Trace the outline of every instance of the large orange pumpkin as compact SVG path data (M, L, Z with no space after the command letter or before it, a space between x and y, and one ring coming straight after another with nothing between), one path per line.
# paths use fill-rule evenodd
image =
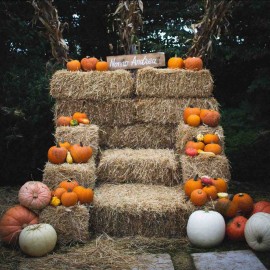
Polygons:
M182 58L175 56L173 57L171 57L168 61L168 68L173 69L179 69L184 68L184 62Z
M197 71L202 69L203 67L203 62L201 58L199 57L189 57L185 59L184 62L185 69L190 70Z
M24 227L28 225L35 224L37 224L39 220L37 215L26 207L19 205L17 205L7 210L0 220L0 237L3 242L9 244L16 244L17 241L20 233Z
M211 127L217 127L219 123L220 119L220 113L217 111L213 110L209 110L205 112L201 118L202 122L207 125Z
M238 210L245 215L246 214L250 214L252 211L254 206L254 202L252 198L249 194L245 193L239 193L235 195L234 196L232 200L232 201L236 203L238 207Z
M91 157L93 152L91 147L89 146L83 146L83 144L81 143L79 144L75 144L71 146L69 150L72 157L74 163L86 163Z
M59 147L61 146L58 144L55 146L53 146L49 148L48 153L48 159L51 163L56 164L61 164L65 162L67 154L67 149L63 147Z
M196 107L190 106L191 107L187 107L184 109L183 116L184 123L188 124L187 123L187 118L191 115L195 115L193 114L200 116L200 113L201 109Z
M97 64L99 60L97 58L93 57L88 57L88 56L84 58L81 61L81 66L84 71L88 71L95 70L96 68L96 64Z
M191 194L193 190L197 189L201 189L203 188L201 180L198 176L197 174L194 178L191 178L186 181L184 185L184 189L186 196L190 197Z

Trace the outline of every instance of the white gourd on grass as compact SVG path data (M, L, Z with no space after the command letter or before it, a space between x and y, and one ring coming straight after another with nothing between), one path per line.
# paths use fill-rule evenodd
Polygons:
M258 213L253 214L248 220L245 227L245 238L249 246L253 249L257 251L266 251L270 250L270 214L262 212L258 212Z
M222 215L215 211L198 210L193 212L190 216L188 220L187 229L187 234L190 242L196 246L201 247L213 247L219 245L223 240L225 236L225 221Z
M57 234L54 228L49 224L43 223L39 223L41 224L36 224L25 227L21 232L19 238L19 245L22 251L26 254L35 257L39 257L45 255L53 250L56 244L57 240Z

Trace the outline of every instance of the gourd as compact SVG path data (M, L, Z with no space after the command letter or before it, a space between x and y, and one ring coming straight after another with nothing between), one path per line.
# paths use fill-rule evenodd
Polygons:
M168 61L167 66L168 64L168 68L173 69L180 69L184 67L184 62L182 58L181 57L177 57L175 54L175 56L170 58Z
M53 163L54 164L61 164L65 162L67 154L67 149L63 147L61 147L57 142L57 145L55 146L50 147L48 151L48 158L49 162Z
M196 71L201 70L203 67L203 62L201 58L199 57L189 57L184 60L185 69Z
M51 192L49 188L44 183L37 181L27 181L20 189L18 195L18 197L20 204L30 209L39 210L40 210L46 207L50 203L51 199Z
M69 151L72 157L74 163L86 163L91 157L93 152L91 147L89 146L85 146L81 143L79 144L75 144L70 147Z
M188 220L187 227L187 235L191 243L199 247L213 247L219 245L223 241L225 234L225 223L224 219L221 214L215 211L198 210L193 212L190 216Z
M24 206L18 205L15 206L7 210L0 220L0 237L3 242L7 244L16 244L17 241L20 233L22 229L26 226L30 224L37 224L38 222L38 216L33 212Z
M76 60L72 60L68 62L67 63L67 70L72 71L77 71L81 69L81 65L80 61Z
M266 251L270 250L270 214L261 212L258 212L251 216L248 220L245 227L245 238L249 246L256 251Z
M43 256L52 251L54 248L56 244L57 240L57 234L54 228L49 224L43 223L39 223L41 224L36 224L25 227L21 232L19 238L19 245L22 251L26 254L34 257L38 257Z

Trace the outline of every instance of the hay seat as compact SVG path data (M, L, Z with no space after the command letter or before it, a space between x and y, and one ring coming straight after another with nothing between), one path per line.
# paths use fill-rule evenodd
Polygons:
M66 141L72 144L77 144L82 143L82 144L87 146L91 146L93 150L94 157L97 153L99 145L99 127L96 125L91 124L89 125L67 126L62 126L56 127L55 133L54 136L56 141L59 142L64 142Z
M95 184L96 178L96 166L93 156L87 163L75 164L77 163L70 164L66 163L60 164L53 164L49 162L46 163L44 169L43 174L43 178L42 182L48 186L49 188L53 189L58 186L61 181L68 179L76 179L80 185L93 188Z
M168 187L156 185L130 184L115 185L111 184L104 184L95 189L95 193L93 206L90 210L90 227L92 232L99 233L104 232L112 236L130 236L139 235L149 237L181 237L186 235L186 226L188 217L194 209L190 202L186 202L181 186L172 187Z
M182 69L167 69L169 68L161 69L149 67L138 69L136 80L136 93L138 96L149 97L173 98L188 97L211 97L213 93L213 80L210 71L205 69L198 71L193 71Z
M181 155L180 158L181 168L182 172L182 176L183 182L184 182L190 178L192 178L197 174L199 175L197 176L209 175L210 177L217 178L222 178L228 181L229 181L231 177L230 170L230 166L229 161L225 155L217 155L214 157L210 157L200 156L192 157L185 155Z
M173 150L165 149L134 149L126 148L124 149L113 149L105 150L101 155L100 161L97 170L98 183L102 182L119 183L134 183L153 184L171 186L178 184L180 179L179 163L175 155Z

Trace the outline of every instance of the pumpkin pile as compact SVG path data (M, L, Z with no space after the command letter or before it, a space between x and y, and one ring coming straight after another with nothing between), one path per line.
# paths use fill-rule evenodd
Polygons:
M186 155L191 156L204 155L211 156L220 155L222 152L222 148L220 144L220 139L218 135L209 133L204 135L203 134L199 134L190 141L187 142L185 146L185 151Z
M68 71L86 71L84 72L96 70L99 71L105 71L109 70L109 65L106 61L100 60L99 60L95 57L91 57L87 56L87 57L82 58L81 61L77 60L72 60L68 61L66 66Z
M68 207L76 205L79 201L80 204L90 204L93 200L94 193L92 189L81 186L79 184L76 180L62 180L56 189L52 191L52 197L50 203L51 205L56 207L57 206L62 205Z
M58 117L56 121L56 125L59 126L73 126L84 125L88 125L90 124L90 120L87 115L88 114L80 112L76 112L71 116L63 116L63 115Z
M75 163L87 163L90 158L92 157L93 151L91 147L89 146L84 146L82 143L78 144L74 144L72 145L68 142L64 142L62 143L58 143L54 146L50 147L48 151L48 161L54 164L62 164L66 162L70 164Z
M183 116L184 123L188 125L193 127L197 127L201 125L202 124L206 125L210 127L216 127L219 125L220 119L221 117L219 112L215 110L195 107L190 106L184 109Z
M184 69L188 70L197 71L202 70L203 66L203 62L201 58L199 57L187 57L184 61L182 57L177 57L177 55L174 55L176 56L170 58L168 61L167 65L169 69Z
M197 174L195 177L187 180L184 185L184 190L185 194L195 206L201 206L205 205L208 201L215 200L219 197L223 197L224 195L226 198L227 191L227 187L228 189L227 183L224 179L220 178L212 178L208 176L197 177L199 176Z

